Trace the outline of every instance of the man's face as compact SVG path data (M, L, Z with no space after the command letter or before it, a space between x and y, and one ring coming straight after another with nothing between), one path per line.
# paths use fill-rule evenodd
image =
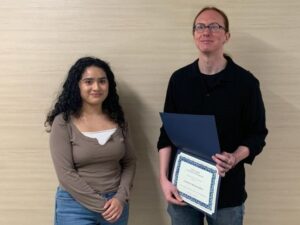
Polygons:
M209 55L216 54L223 54L223 46L228 40L230 36L229 32L226 32L222 27L218 30L212 30L208 28L203 29L205 30L200 31L196 29L194 32L194 40L196 45L200 52L207 55L208 53ZM200 24L207 26L211 24L215 23L223 27L225 27L224 20L222 16L217 12L213 10L206 10L199 15L196 20L195 25Z

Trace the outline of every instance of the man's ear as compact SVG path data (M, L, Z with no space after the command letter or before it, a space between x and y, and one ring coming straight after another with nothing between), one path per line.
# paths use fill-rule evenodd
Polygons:
M225 37L225 41L224 44L229 41L230 37L231 36L229 32L228 31L225 35L226 39Z

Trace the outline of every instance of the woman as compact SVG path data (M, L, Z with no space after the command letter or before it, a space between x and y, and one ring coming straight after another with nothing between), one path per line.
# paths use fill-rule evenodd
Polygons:
M97 58L87 57L80 59L72 66L64 83L63 88L53 108L48 114L45 125L50 131L50 148L53 161L59 182L56 198L55 225L80 225L93 224L97 225L107 224L126 225L128 221L128 198L135 172L136 160L128 136L128 130L122 109L120 105L113 73L107 63Z

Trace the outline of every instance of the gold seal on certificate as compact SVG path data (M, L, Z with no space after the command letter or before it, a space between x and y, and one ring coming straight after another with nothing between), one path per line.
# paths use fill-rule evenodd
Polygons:
M172 182L177 188L181 197L185 202L206 213L210 215L214 214L216 207L216 202L218 193L219 177L217 169L215 166L200 159L192 156L188 154L181 152L177 156L174 169L173 170Z

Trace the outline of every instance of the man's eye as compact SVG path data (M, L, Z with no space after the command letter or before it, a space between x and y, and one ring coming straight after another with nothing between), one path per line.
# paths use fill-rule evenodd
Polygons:
M198 24L196 27L196 29L197 29L201 30L205 28L205 26L203 25Z

